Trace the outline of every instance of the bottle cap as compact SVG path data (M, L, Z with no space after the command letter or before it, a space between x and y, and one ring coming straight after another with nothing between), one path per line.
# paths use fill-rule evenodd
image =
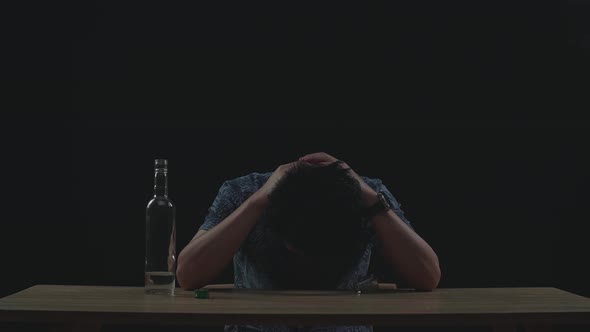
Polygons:
M167 159L155 159L155 166L158 167L167 167L168 163Z

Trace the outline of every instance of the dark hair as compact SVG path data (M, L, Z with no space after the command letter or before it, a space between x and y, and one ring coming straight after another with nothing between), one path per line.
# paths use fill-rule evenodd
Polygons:
M329 273L323 272L324 276L332 275L322 280L332 283L358 261L367 244L367 236L363 222L360 185L358 181L349 174L350 170L344 167L340 161L324 166L304 162L300 162L281 178L269 196L270 203L267 212L267 218L271 232L279 239L293 245L305 258L313 260L331 271Z

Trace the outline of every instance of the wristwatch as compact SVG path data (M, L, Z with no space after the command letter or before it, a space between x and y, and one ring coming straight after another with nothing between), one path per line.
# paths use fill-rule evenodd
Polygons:
M364 214L365 218L371 218L380 213L388 210L392 208L385 196L383 192L380 191L377 195L378 201L374 204L371 206L365 208Z

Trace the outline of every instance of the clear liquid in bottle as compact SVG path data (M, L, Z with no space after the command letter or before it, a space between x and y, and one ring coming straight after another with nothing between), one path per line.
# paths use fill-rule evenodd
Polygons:
M168 164L166 159L155 159L154 188L154 196L149 202L146 208L146 229L145 274L145 292L149 294L166 294L173 295L175 288L176 248L175 211L175 206L168 196L167 175L168 170L167 166Z

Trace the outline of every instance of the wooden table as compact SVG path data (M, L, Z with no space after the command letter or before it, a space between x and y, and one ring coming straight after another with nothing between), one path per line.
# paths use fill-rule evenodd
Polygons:
M102 324L152 324L212 325L235 324L340 325L418 326L467 325L479 326L492 325L499 331L512 331L515 326L546 327L553 325L576 324L588 325L590 331L590 299L553 288L478 288L438 289L432 292L417 292L406 290L392 290L361 294L339 291L270 291L248 290L210 290L210 299L195 299L193 292L178 290L175 296L155 295L146 295L140 287L74 286L38 285L0 299L0 322L68 323L74 328L99 330Z

